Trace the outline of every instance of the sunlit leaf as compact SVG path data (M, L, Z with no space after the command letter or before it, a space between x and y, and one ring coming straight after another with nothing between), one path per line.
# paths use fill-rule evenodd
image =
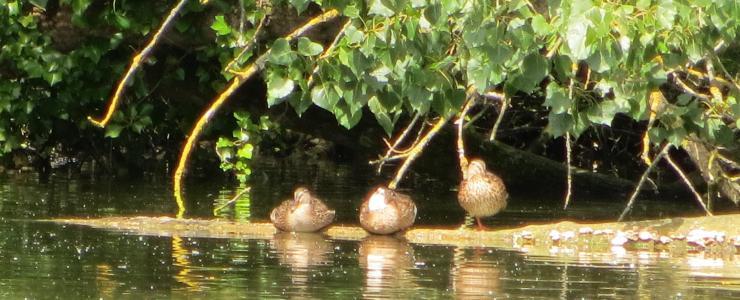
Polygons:
M304 37L300 37L298 41L298 53L304 56L314 56L319 54L323 52L323 48L320 44L313 42L309 39Z
M228 35L231 33L231 28L227 22L226 23L225 19L223 15L217 15L215 18L214 22L212 23L211 28L215 31L217 35L221 36Z

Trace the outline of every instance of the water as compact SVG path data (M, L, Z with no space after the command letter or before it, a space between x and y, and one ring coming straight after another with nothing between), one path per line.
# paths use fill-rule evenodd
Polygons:
M142 179L137 181L72 179L56 176L44 185L31 175L0 175L0 298L66 298L77 299L100 298L301 298L341 299L364 298L469 298L654 298L701 299L740 298L740 261L696 258L675 258L646 253L636 257L616 254L572 255L565 253L542 256L491 248L462 248L413 244L393 237L371 236L359 242L332 240L318 234L276 234L272 240L222 239L140 236L76 226L66 226L34 220L56 217L84 217L171 214L175 209L167 179ZM286 168L277 163L261 166L255 177L249 201L220 212L222 218L265 220L271 207L288 196L296 183L311 187L337 210L339 222L354 223L360 200L377 180L368 170L358 171L357 167L322 165ZM581 218L606 219L619 215L623 201L577 202L567 212L559 209L559 200L515 198L505 213L489 221L490 226L514 226L535 221ZM452 225L461 223L463 215L454 200L454 192L444 183L429 179L414 185L413 194L420 207L418 223L430 225ZM222 203L236 192L229 181L197 178L188 183L189 217L210 217L216 203ZM639 200L636 214L660 211L670 214L686 213L691 206Z

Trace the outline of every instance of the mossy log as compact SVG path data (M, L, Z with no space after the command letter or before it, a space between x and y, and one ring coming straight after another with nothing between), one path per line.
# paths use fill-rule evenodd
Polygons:
M555 223L530 225L523 227L497 230L479 231L471 229L463 230L440 227L415 228L397 235L412 243L436 245L448 245L460 247L493 247L507 249L519 249L524 245L531 252L546 253L553 244L551 236L553 231L564 232L576 232L587 227L594 231L605 230L616 232L626 231L641 232L649 232L655 236L674 236L678 235L689 236L692 230L699 230L722 233L726 238L720 243L733 248L740 243L740 228L738 215L721 215L723 216L676 218L629 222L585 223L576 223L568 221ZM168 217L109 217L94 219L55 219L47 221L69 225L80 225L141 235L193 237L210 238L236 238L271 239L278 231L269 223L242 223L223 220L188 219L176 219ZM339 240L360 240L369 235L361 227L346 225L334 225L323 231L327 237ZM528 242L523 244L516 240L524 233L529 236ZM610 243L608 239L606 245L608 250Z

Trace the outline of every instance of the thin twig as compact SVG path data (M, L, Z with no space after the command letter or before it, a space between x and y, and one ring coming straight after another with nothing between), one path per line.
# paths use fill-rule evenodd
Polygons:
M482 109L472 117L470 119L464 126L463 128L464 130L471 126L472 124L483 116L491 106L489 105L484 105Z
M466 171L468 163L465 152L463 133L465 116L466 116L468 111L475 105L476 100L474 95L472 95L474 92L467 97L467 100L461 111L456 123L457 123L458 135L457 142L458 154L461 173L465 174L465 169Z
M497 119L491 131L491 133L489 137L489 141L494 141L499 127L503 119L505 112L508 107L509 102L508 99L505 94L501 94L503 95L501 103L501 107L498 114Z
M500 93L492 91L490 91L485 93L484 93L480 96L484 96L482 97L493 100L500 100L502 101L506 99L506 95L504 93Z
M391 156L391 153L395 152L397 147L404 141L408 134L415 125L419 118L421 114L417 113L415 115L408 125L396 139L393 144L389 147L387 151L383 157L375 161L372 161L369 163L378 162L377 173L380 173L384 165Z
M572 154L571 137L570 132L566 132L566 150L567 184L567 189L564 204L564 209L568 209L567 208L571 199L572 193Z
M344 34L347 27L351 24L351 20L347 20L340 30L336 35L332 42L317 59L315 62L316 64L309 77L307 81L307 87L310 89L313 85L315 75L318 71L319 67L319 62L329 56L338 43L341 38Z
M547 53L545 56L547 59L551 59L557 52L562 43L562 40L559 36L558 38L553 46Z
M707 214L709 216L713 215L708 209L704 203L702 198L696 190L693 185L685 174L680 167L674 162L669 154L665 156L666 160L671 166L680 176L689 188L694 195L697 201Z
M260 20L253 36L249 43L243 47L241 52L224 67L223 71L229 71L245 53L251 49L256 43L261 33L262 28L267 16L263 16Z
M680 78L677 74L673 73L673 76L674 80L681 89L683 92L696 97L700 99L705 101L709 100L709 97L696 91L690 87L684 82Z
M245 193L250 191L251 189L251 187L247 187L243 189L238 193L230 200L218 207L214 208L213 212L214 216L216 214L222 209L231 204L235 202Z
M623 211L618 219L618 222L621 222L633 205L641 189L649 174L668 151L670 144L666 143L661 150L659 154L658 153L652 162L644 172L641 177L630 198L627 205Z
M391 189L395 189L398 183L401 179L410 165L417 157L423 150L428 143L434 136L447 122L448 118L443 116L439 118L435 124L424 136L410 152L409 155L399 169L398 169L394 178L389 184L388 187Z
M133 57L132 61L124 76L121 79L118 84L108 107L105 115L102 119L98 120L93 119L90 115L87 119L98 127L105 127L112 117L117 107L126 86L129 84L142 62L145 61L152 51L163 35L171 26L175 18L189 0L181 0L170 12L160 27L150 40L143 50Z

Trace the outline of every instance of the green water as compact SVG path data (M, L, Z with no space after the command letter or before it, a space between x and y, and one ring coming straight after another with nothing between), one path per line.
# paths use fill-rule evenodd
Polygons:
M271 240L186 238L131 235L78 226L65 226L33 220L57 217L81 217L171 214L175 209L167 179L112 180L68 179L64 176L55 176L47 183L40 183L33 175L0 175L0 299L177 298L276 298L318 298L322 299L389 298L394 299L479 298L655 298L702 299L740 298L740 261L708 259L693 257L679 259L652 254L636 256L599 256L556 254L544 257L492 248L461 248L412 244L391 237L371 236L359 242L332 240L316 234L278 234ZM254 176L250 200L222 212L222 218L265 220L271 207L288 196L296 184L308 185L337 210L339 222L351 223L356 221L356 208L364 195L378 181L370 171L360 167L325 165L290 167L274 163L261 166ZM620 201L575 202L568 211L560 209L559 195L552 198L513 198L505 212L487 222L491 226L514 226L537 221L567 219L607 219L617 216L624 203ZM464 215L454 200L455 191L443 182L410 178L409 191L420 206L418 223L432 225L457 225ZM233 184L225 180L194 177L187 183L189 217L210 217L215 203L222 203L234 194ZM668 214L687 214L696 210L690 205L679 205L641 200L634 214L653 215L658 211Z

